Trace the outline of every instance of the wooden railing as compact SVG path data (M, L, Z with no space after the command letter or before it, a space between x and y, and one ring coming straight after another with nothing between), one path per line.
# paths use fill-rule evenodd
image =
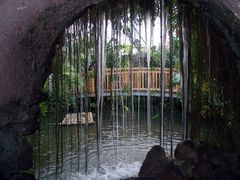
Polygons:
M104 88L104 92L116 91L129 90L130 90L131 84L131 73L130 68L119 68L117 69L112 69L112 73L111 74L111 69L106 69L105 71ZM132 80L133 84L132 85L133 91L147 91L148 89L148 68L143 67L145 68L133 68L132 75ZM153 91L159 91L160 93L160 82L161 72L160 68L154 68L149 70L150 76L150 90ZM167 93L170 79L170 69L166 68L164 73L165 75L164 81L165 81L165 90ZM92 79L91 77L89 87L91 95L92 94L94 94L95 90L95 85L93 77ZM180 84L178 84L173 87L173 92L176 92L175 93L180 91ZM175 69L174 68L173 73L174 74L180 74L178 73L180 72Z

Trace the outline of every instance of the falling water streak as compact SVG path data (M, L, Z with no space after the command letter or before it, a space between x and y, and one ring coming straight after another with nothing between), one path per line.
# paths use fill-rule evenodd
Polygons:
M160 91L161 89L161 112L160 129L160 146L163 147L164 147L164 111L165 87L165 76L164 71L165 73L166 57L166 34L167 30L166 21L166 13L165 4L165 0L161 0L161 83L160 81L161 86Z
M82 70L82 67L84 67L83 63L81 61L81 54L84 49L84 44L80 41L83 41L83 35L84 33L82 32L83 26L81 25L85 24L83 22L79 20L78 22L79 28L78 32L79 40L78 38L79 49L78 47L79 55L79 65L78 67L79 71L78 76L79 74L79 93L78 97L80 97L80 118L79 116L80 120L82 117L83 107L84 101L83 103L84 91L84 78ZM82 141L84 134L84 129L83 131L84 127L82 126L80 126L80 138Z
M62 38L60 43L59 44L59 45L61 49L59 49L60 53L61 70L60 75L60 97L62 100L63 94L63 90L64 84L63 86L64 80L64 54L62 49L64 45L65 41L64 43L64 35L63 33L58 37ZM60 151L61 149L60 156L60 173L64 172L63 171L63 133L61 125L59 128L60 134ZM61 112L61 118L62 116L63 112L62 114ZM62 102L61 100L61 104L62 106Z
M102 97L102 89L101 85L102 79L102 75L101 66L102 68L101 61L101 48L100 50L101 44L101 40L100 42L101 36L101 32L100 34L101 28L101 18L99 19L97 18L96 26L96 30L95 34L96 38L96 42L95 43L97 44L95 48L96 48L95 54L96 52L97 70L97 80L96 85L97 85L96 89L97 103L97 140L97 171L99 172L101 162L100 158L101 152L100 154L101 148L101 139L100 118L100 108Z
M101 149L102 131L102 127L103 109L104 92L105 74L106 56L105 52L106 38L107 28L106 15L104 12L100 17L100 30L99 47L99 54L100 64L99 68L98 68L101 73L100 76L101 82L99 82L100 84L100 94L101 92L100 98L101 96L100 103L100 111L99 128L99 133L100 151L99 153L101 157ZM100 162L98 163L101 163L101 158L100 156ZM99 168L100 166L102 164L99 164Z
M101 165L101 118L102 120L101 107L102 109L101 102L103 97L102 88L102 82L103 80L101 68L102 68L102 59L101 52L102 54L101 45L101 38L102 32L101 34L102 28L102 18L100 15L98 19L97 17L96 20L95 25L96 23L95 30L95 56L97 65L96 68L95 73L96 71L95 77L96 75L95 81L96 79L95 85L96 83L95 92L95 93L97 101L96 117L97 117L96 121L96 125L97 147L97 171L98 173Z
M147 12L146 17L146 25L145 23L146 29L146 36L147 48L146 46L147 54L147 73L148 81L147 98L147 116L148 132L150 136L151 130L151 93L151 78L150 69L151 47L151 21L150 12Z
M169 43L170 54L169 58L170 64L170 74L169 91L169 100L170 112L169 116L170 126L170 156L173 157L173 88L172 84L173 76L173 5L171 0L169 3L169 26L170 24L169 33Z
M111 89L110 93L111 99L111 104L112 108L111 113L111 118L110 118L112 122L112 137L113 145L115 156L115 162L117 165L117 158L116 135L116 107L115 109L116 101L116 79L115 81L116 76L116 72L115 57L116 54L115 49L116 51L115 42L116 41L115 36L116 32L115 31L115 24L113 18L111 21L111 47L112 45L111 51L112 57L111 62L111 73L110 77L111 81ZM107 38L107 33L106 36Z
M39 129L38 132L39 139L38 140L38 153L39 155L38 160L39 164L38 173L38 179L39 179L41 174L39 173L41 172L40 169L40 161L41 147L40 149L41 145L41 129ZM49 164L49 158L47 163ZM48 129L49 131L49 126Z
M79 81L80 90L79 95L80 93L79 97L80 95L80 111L82 114L83 110L83 100L84 94L83 96L84 88L84 79L82 69L82 67L84 67L83 63L80 60L79 67L79 77L80 83ZM81 29L79 31L79 49L80 47L79 52L81 57L81 49L85 49L83 47L85 46L81 44L81 39L83 42L83 35L84 33L82 31L82 26L80 24L83 22L79 21L79 25ZM81 119L81 116L80 117Z
M67 77L65 76L67 71L69 56L68 58L69 54L69 46L68 48L69 44L68 29L65 29L64 40L63 58L63 80L62 80L64 85L62 89L63 93L63 94L67 94L67 88L68 84L67 81ZM62 155L60 156L62 156L61 162L62 168L64 165L64 160L63 149L61 150ZM66 113L68 109L68 102L65 102L64 106L65 110L64 114L65 113ZM61 149L62 148L64 143L66 144L68 143L68 139L66 142L62 142L61 147L62 145Z
M150 87L150 101L149 99L150 103L150 124L152 121L152 110L155 105L154 104L154 98L155 97L151 96L151 89L152 87L154 91L154 83L155 79L152 80L153 77L154 79L154 72L151 72L151 57L152 51L151 49L153 45L154 40L153 38L154 34L153 36L154 33L155 23L153 20L153 17L152 16L148 17L150 18L150 69L149 67L150 73L150 83L149 81ZM152 132L152 127L151 130ZM153 66L154 68L154 65Z
M76 81L77 87L76 97L77 120L77 124L79 124L80 124L81 113L79 105L79 94L78 94L80 90L79 89L79 83L81 80L79 75L80 73L80 52L79 47L80 49L79 44L80 46L78 39L80 38L78 32L79 34L79 25L77 21L76 24L76 47L77 45L76 49L77 53L76 59L77 61L75 69L76 68L77 77L76 75L77 79L77 83ZM78 125L77 128L77 170L80 171L80 126ZM80 118L79 115L79 110L80 112Z
M74 84L72 80L74 76L74 68L72 68L74 65L74 58L75 60L74 53L74 43L73 39L74 33L73 35L74 31L74 26L71 26L70 29L71 37L70 42L71 40L71 55L70 53L71 58L70 73L70 87L69 91L73 96L74 94ZM74 148L73 143L73 133L70 129L70 140L71 148L70 153L71 151L71 156L70 161L71 159L70 168L69 172L72 172L73 170L73 159L74 155L73 148ZM73 98L71 98L69 106L69 113L72 113L74 110Z
M113 93L114 87L114 82L113 84L114 80L113 73L114 64L115 63L111 62L110 73L110 89L111 105L111 110L109 114L110 114L111 129L112 137L113 148L115 149L114 133L114 97ZM113 38L113 28L111 28L111 33L110 38L111 36L111 42ZM111 54L113 54L113 49L111 49ZM111 61L113 61L113 57L111 57ZM113 46L112 43L111 46ZM111 25L110 27L112 27ZM112 26L112 23L111 24Z
M98 41L98 58L97 56L98 64L98 81L97 79L98 97L97 103L98 109L98 115L97 119L98 123L98 127L99 136L98 134L99 140L99 153L101 156L101 143L102 135L101 131L102 127L102 111L103 105L102 107L103 95L103 80L102 63L102 27L103 29L102 21L102 17L100 16L99 24ZM101 157L100 158L99 156L100 160L98 163L102 162L101 161Z
M69 51L68 44L68 37L67 38L65 37L65 52L63 58L63 74L64 74L63 78L62 82L63 80L63 84L67 84L66 83L67 80L65 74L66 76L67 71L66 69L68 65L68 60L69 60L68 56L69 54L68 49ZM61 156L62 160L61 159L62 163L62 169L64 165L63 155L64 157L63 152L63 143L64 145L63 141L61 146L62 150L62 158ZM66 85L64 85L62 90L64 95L65 94L67 93L67 88L66 90L67 86ZM65 31L65 35L66 37L66 33L68 35L68 30ZM65 109L68 109L68 107L65 107ZM67 106L67 103L64 105ZM67 140L66 145L68 142ZM61 128L62 130L62 127Z
M120 91L119 89L120 95L121 104L122 114L122 133L124 137L125 135L125 110L124 95L123 83L124 75L122 78L122 74L121 72L119 75L119 81L120 81L119 85ZM123 42L122 35L122 31L121 33L122 28L120 26L119 29L120 27L119 32L119 42L121 46L122 44L122 40ZM119 50L120 54L119 52L119 64L121 67L122 61L122 57L121 50ZM121 24L121 20L119 17L119 25ZM126 152L125 147L123 147L125 152ZM122 72L122 70L120 71Z
M58 67L59 69L58 64L54 70L55 71L54 74L54 91L56 98L56 105L54 109L54 117L55 115L54 119L55 119L57 123L55 124L54 131L55 145L56 149L55 164L55 178L57 178L58 174L58 127L59 113L58 115L59 111L58 109L59 107L59 91L58 86L59 88L58 80L59 76L58 71ZM58 52L56 56L58 59Z
M50 137L49 139L50 124L48 122L47 127L47 133L48 137L47 142L47 150L48 148L47 157L48 157L47 159L48 169L47 167L47 172L49 172L49 163L50 165L49 160L49 154L50 140L49 141ZM39 129L38 134L39 132L38 136L39 134L39 143L38 145L39 149L37 150L39 150L38 154L39 152L39 158L38 156L39 160L38 158L39 165L38 163L39 166L38 173L38 180L40 177L40 153L41 153L40 149L41 145L40 147L41 143L40 144L41 140L41 129ZM52 92L53 92L52 83L53 85L53 80L52 75L50 75L49 80L49 85L48 89Z
M101 31L102 29L101 36L102 40L101 49L101 60L102 64L101 62L102 68L101 66L102 74L102 81L103 79L101 86L102 90L101 88L102 96L101 106L100 127L100 133L102 128L103 107L103 97L104 89L105 77L106 61L106 46L107 28L108 26L107 21L105 16L107 15L103 14L102 17L102 27Z
M165 140L166 140L165 147L166 151L167 151L171 152L170 151L167 141L168 143L169 139L170 134L169 136L170 130L170 121L167 121L167 126L165 134L167 134ZM166 45L169 40L169 36L167 41L167 34L169 31L169 12L167 6L166 8L166 19L165 24L166 28L165 26L166 32ZM165 89L166 91L166 85L167 85L166 83L164 91ZM166 59L167 58L167 54L165 51L166 55ZM166 46L167 48L167 45ZM164 72L165 74L165 71ZM164 95L165 97L165 94Z
M115 66L115 74L114 72L115 79L114 77L115 81L114 85L115 87L114 86L115 92L114 91L115 100L115 106L114 104L115 108L114 106L115 110L115 152L116 164L117 166L118 158L118 134L119 136L118 131L118 109L119 111L118 106L118 84L117 86L118 82L117 78L118 74L117 76L118 71L118 67L116 66ZM115 62L116 60L116 56L117 58L116 54L115 55ZM116 46L115 48L115 53L116 53Z
M117 133L116 131L117 137L117 162L118 160L118 150L119 134L119 102L120 90L119 92L121 82L119 77L121 64L119 64L119 58L121 54L120 53L121 35L120 37L121 31L120 24L121 20L119 14L117 14L117 25L116 40L117 38L116 45L116 53L117 69L117 73L116 71L117 77L117 91L116 96L117 94L116 111L116 124L117 128L116 126Z
M89 78L89 73L91 66L90 68L91 62L91 57L93 52L92 51L92 45L91 45L94 40L94 37L92 37L93 25L91 13L91 12L89 9L88 16L88 42L89 42L88 44L87 51L88 65L85 67L89 67L87 68L88 76ZM88 113L84 115L87 116L86 121L86 125L88 128L89 118ZM91 106L87 108L89 108L90 109L86 111L91 113ZM89 101L87 105L88 107L90 103L91 105L91 99L89 99ZM90 93L90 91L87 91L87 95L91 94ZM88 78L87 79L88 84L89 82L90 82ZM88 90L89 88L89 84L88 85Z
M85 137L85 171L85 175L88 175L88 86L89 88L88 79L88 65L89 67L88 60L88 39L89 41L88 32L88 15L90 14L87 14L87 16L83 23L84 23L84 59L85 63L84 70L85 83L84 96L85 104L84 102L85 118Z
M179 0L178 3L178 18L179 34L179 46L180 44L179 53L180 64L181 80L181 91L182 103L181 101L182 107L182 116L183 132L183 140L185 140L184 129L184 121L185 117L184 110L184 99L185 101L184 94L184 85L186 85L182 82L185 82L184 75L183 60L184 52L183 35L183 13L182 0Z
M209 21L207 17L206 22L206 28L207 42L208 58L208 83L209 89L208 102L210 106L210 113L212 112L211 107L212 102L211 97L212 99L211 87L211 83L212 85L211 80L211 41L209 33Z
M77 52L77 24L76 21L73 25L73 69L74 77L77 72L77 61L78 63L77 55L78 57ZM73 84L73 92L72 90L73 96L73 112L77 112L77 123L79 123L78 104L77 106L78 102L77 94L78 82L78 78L77 80L72 82ZM79 159L77 158L78 170L79 168ZM79 154L77 150L76 155L76 157L79 157ZM77 137L77 144L79 144L79 140ZM75 133L73 133L73 138L75 139L74 137ZM78 133L78 126L77 128L77 135ZM73 145L75 141L73 139ZM75 152L73 152L74 154L75 157ZM78 135L77 136L78 138ZM73 172L73 169L72 170Z
M114 145L115 159L115 163L117 166L117 155L118 157L117 148L117 142L118 144L117 137L117 117L118 119L117 110L117 73L116 50L116 40L117 42L116 33L116 28L115 30L116 25L114 21L114 19L112 23L113 25L113 46L113 66L114 70L113 81L113 90L114 88L113 98L114 118L113 123L114 121Z
M124 120L125 111L124 107L125 109L124 101L123 97L124 97L123 93L124 93L122 85L123 80L122 79L122 74L121 72L119 75L119 82L120 80L119 87L120 97L122 108L121 106L122 110L122 131L124 135L124 125L125 127ZM119 51L119 63L121 67L122 61L122 56L120 48ZM121 30L119 30L120 34L119 32L119 42L121 46L122 41ZM121 19L119 19L120 22L118 23L121 23ZM122 72L122 70L120 71Z
M187 16L188 22L187 26L188 32L188 76L187 99L187 106L186 129L186 139L189 139L189 123L191 120L191 116L192 116L191 112L192 94L193 89L192 87L193 83L192 64L192 26L191 28L192 20L192 14L191 10L192 8L189 4L187 7Z
M127 115L127 111L128 111L126 107L128 107L127 99L127 95L125 98L122 98L123 112L123 117L122 121L123 125L122 124L123 128L123 136L126 137L126 130L127 132L126 123L126 118L125 118ZM127 25L127 18L128 20L127 16L128 14L127 9L124 5L123 22L124 30L122 31L126 31ZM128 37L124 36L123 44L126 44L127 38ZM126 92L126 89L123 89L122 92L122 94ZM126 62L126 56L124 56L124 62ZM126 76L126 74L124 74L124 79ZM124 102L125 100L125 104Z
M134 13L134 6L132 1L130 4L130 29L131 33L130 38L131 42L130 59L129 58L130 70L130 88L131 94L130 92L131 100L130 104L131 110L131 119L132 125L131 123L132 133L132 139L133 141L134 131L134 107L133 90L133 70L134 58L133 53L134 43L133 45L134 41L134 28L133 30L134 24L134 19L133 19L135 14Z
M183 36L182 34L183 40L183 76L183 112L183 123L184 137L184 141L187 137L187 114L188 104L187 106L188 100L187 102L188 98L188 62L189 56L188 58L189 53L188 32L188 18L186 14L187 9L184 9L187 7L184 7L183 10L183 21L182 26L183 24L182 30Z
M138 125L137 124L138 128L137 128L138 130L138 136L139 138L140 124L140 104L141 102L140 95L141 79L141 73L140 75L141 69L141 65L140 61L141 55L141 39L142 41L141 33L141 29L142 21L140 20L138 21L139 25L138 23L139 29L139 34L138 32L139 38L139 44L138 53L140 54L139 58L138 69L139 67L138 80L138 94L139 92L138 97L138 117L137 121Z
M50 130L49 125L50 127L49 123L47 129L48 127L48 141L47 139L48 143L47 141L48 151L48 156L47 154L48 158L48 161L47 159L48 162L47 161L48 164L49 165L49 157L50 159L49 152L50 141L49 134L50 131L49 128ZM49 172L49 166L48 168L47 172ZM40 161L40 156L39 158L39 163ZM39 172L40 173L40 170L39 168ZM41 138L40 136L39 139ZM40 167L40 162L39 165ZM39 176L41 175L39 174ZM39 179L39 177L37 178ZM39 135L40 135L40 134L39 133ZM39 147L40 149L40 146ZM39 153L40 153L40 152L39 151Z
M69 74L68 85L67 94L71 93L71 90L73 90L72 81L72 60L73 56L72 43L72 26L67 30L68 36L68 54L67 59L69 67ZM70 136L70 167L69 171L71 172L72 168L73 153L72 149L73 151L72 140L72 132L71 129L69 134ZM69 99L68 104L67 102L67 107L68 111L66 112L70 113L72 108L72 99ZM70 127L67 127L69 132Z

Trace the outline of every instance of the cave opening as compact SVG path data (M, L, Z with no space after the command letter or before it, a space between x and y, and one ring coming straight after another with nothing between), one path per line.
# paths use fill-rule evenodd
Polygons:
M177 1L153 0L120 0L118 1L105 1L87 8L81 13L79 18L74 17L74 22L58 35L48 56L52 61L47 65L50 72L42 91L48 95L47 99L40 104L41 126L29 139L33 149L33 167L30 171L39 179L124 179L143 175L139 170L146 154L153 145L159 145L164 148L167 158L171 159L178 158L175 149L180 142L188 142L187 147L204 141L204 147L214 147L210 154L217 149L223 149L228 152L239 152L240 148L239 140L239 111L240 99L238 91L240 86L239 73L239 59L237 39L230 30L225 27L208 7L207 3L194 3L182 0ZM199 178L207 174L200 175L195 172L190 173L186 170L180 173L179 177ZM211 166L218 170L223 167L213 162ZM230 167L238 167L238 162L231 162ZM229 176L238 177L234 169Z

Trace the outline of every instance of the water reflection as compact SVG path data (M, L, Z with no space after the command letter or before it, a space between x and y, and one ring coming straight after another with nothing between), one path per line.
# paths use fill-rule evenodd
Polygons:
M84 126L61 126L58 130L54 122L54 118L49 116L48 118L42 119L42 124L39 132L40 136L32 139L32 143L34 147L34 156L36 176L40 179L114 179L118 179L136 176L138 172L142 162L150 148L154 145L159 144L159 109L155 108L152 109L151 130L149 133L147 118L147 111L145 107L135 111L135 117L133 123L131 118L125 117L123 122L123 115L119 110L118 118L116 118L116 113L114 119L110 118L111 114L106 108L103 114L102 133L100 160L100 164L99 175L96 171L97 165L97 149L96 128L96 124L89 125L88 154L89 163L88 168L89 175L87 177L84 175L85 161ZM174 109L174 120L173 147L175 148L176 144L181 141L182 136L181 117L180 110ZM169 153L170 147L170 132L168 132L168 118L166 115L164 124L165 134L164 138L166 151Z

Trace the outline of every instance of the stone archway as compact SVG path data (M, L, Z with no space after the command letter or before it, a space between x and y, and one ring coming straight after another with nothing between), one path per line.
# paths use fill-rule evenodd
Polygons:
M38 103L44 98L41 89L49 73L50 66L58 36L63 31L65 27L71 24L75 19L81 15L85 8L97 3L101 2L101 0L51 0L40 0L36 1L26 0L2 0L0 3L0 63L0 154L0 176L2 172L9 173L14 173L20 170L32 167L31 158L31 148L24 136L34 132L39 126L39 114ZM217 25L219 30L223 32L230 46L238 57L240 50L237 40L240 39L240 6L238 0L212 0L208 1L200 0L195 0L194 5L203 8L208 7L208 11L209 15Z
M54 52L56 40L59 34L63 31L65 27L71 24L80 14L85 8L100 1L97 0L84 1L78 0L60 0L53 1L43 0L37 1L23 0L9 1L5 0L0 2L0 24L1 28L0 43L0 81L1 79L0 88L0 138L0 174L10 174L22 170L31 168L32 164L32 154L31 147L25 137L35 131L39 126L39 111L38 104L42 99L41 89L49 73L51 62Z

